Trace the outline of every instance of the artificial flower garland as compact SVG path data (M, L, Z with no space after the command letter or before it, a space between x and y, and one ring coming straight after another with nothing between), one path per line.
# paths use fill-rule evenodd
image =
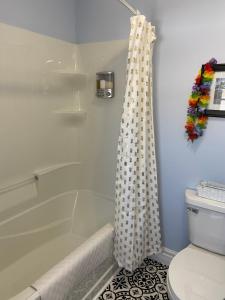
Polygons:
M192 142L198 138L203 135L203 131L206 127L208 117L206 116L205 111L208 106L210 98L210 91L215 72L212 66L217 63L216 59L212 58L209 62L203 65L196 78L193 86L191 95L189 99L189 105L187 113L187 119L185 127L188 139Z

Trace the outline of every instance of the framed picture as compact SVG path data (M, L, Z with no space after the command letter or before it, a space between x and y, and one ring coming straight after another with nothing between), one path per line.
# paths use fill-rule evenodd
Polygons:
M225 118L225 64L216 64L213 66L215 73L211 87L210 98L210 102L208 106L208 108L205 112L206 115L210 117L220 117Z

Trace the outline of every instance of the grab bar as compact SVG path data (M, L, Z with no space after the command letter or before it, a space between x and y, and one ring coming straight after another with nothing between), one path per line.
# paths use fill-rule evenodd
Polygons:
M58 170L72 166L77 166L81 165L81 162L70 162L68 163L64 163L52 166L49 167L44 169L38 170L35 171L31 177L28 177L20 181L7 185L0 187L0 195L11 191L24 186L28 184L34 183L38 181L41 176L51 173Z
M77 161L79 162L72 162L59 164L52 166L40 170L36 170L34 173L34 174L37 178L38 180L39 176L46 175L55 171L57 171L61 169L73 166L80 166L81 164L81 162Z
M11 191L24 186L28 184L34 183L39 180L38 175L34 175L34 176L29 177L15 183L8 185L2 186L0 189L0 195Z

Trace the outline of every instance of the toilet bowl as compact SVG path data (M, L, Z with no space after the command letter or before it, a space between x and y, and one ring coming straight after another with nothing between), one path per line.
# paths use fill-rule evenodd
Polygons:
M189 225L189 236L191 244L175 256L170 264L167 276L167 287L170 300L225 300L225 203L199 197L194 190L186 190L186 200Z
M225 256L218 254L216 254L190 244L189 246L177 254L172 261L169 267L167 278L167 284L169 299L172 300L221 300L225 299Z

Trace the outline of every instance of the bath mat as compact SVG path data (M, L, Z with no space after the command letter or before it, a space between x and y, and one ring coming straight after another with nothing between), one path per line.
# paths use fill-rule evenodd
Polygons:
M166 279L168 267L158 262L154 261L149 258L146 258L140 267L133 272L129 272L124 269L120 269L120 270L107 287L98 299L99 300L169 300L167 292L166 283Z

